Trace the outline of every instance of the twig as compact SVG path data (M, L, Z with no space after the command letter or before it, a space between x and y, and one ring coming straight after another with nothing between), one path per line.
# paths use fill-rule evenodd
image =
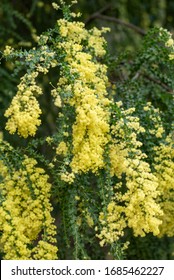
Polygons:
M100 15L111 8L111 4L110 4L106 5L106 6L102 8L98 11L94 13L85 20L85 25L86 25L94 19L98 17L98 15Z
M157 84L164 88L168 93L173 94L174 94L174 90L167 85L162 82L159 80L153 77L141 72L142 71L138 71L132 79L133 80L135 80L139 78L139 76L143 76L144 78Z
M145 74L143 74L144 77L149 80L159 85L165 89L168 93L173 94L174 94L173 88L172 90L170 87L163 83L161 81L154 78Z
M146 32L142 29L131 23L126 22L120 19L113 17L100 14L97 13L95 16L95 18L103 19L103 20L115 22L118 24L122 25L134 30L135 31L140 34L144 36L145 34L146 36Z
M102 14L106 11L111 8L111 4L108 4L108 5L104 7L98 11L92 14L85 22L85 24L87 24L93 20L97 18L108 21L116 22L116 23L127 27L134 30L135 31L140 34L144 36L145 34L146 36L146 32L142 29L135 25L131 23L129 23L115 17L114 17L103 15Z

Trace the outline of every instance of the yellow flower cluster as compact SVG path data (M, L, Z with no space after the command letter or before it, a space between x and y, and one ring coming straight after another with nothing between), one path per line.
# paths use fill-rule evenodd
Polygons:
M101 55L101 57L105 54L105 50L102 46L105 44L105 40L101 35L106 32L110 30L109 28L102 28L102 30L100 30L95 27L91 30L89 37L88 38L88 43L89 47L91 47L94 51L96 55L100 57Z
M56 241L55 237L56 232L56 228L54 225L54 219L52 218L50 213L52 209L50 202L50 190L51 186L48 182L48 177L43 169L36 167L37 162L33 159L25 156L20 168L17 170L8 169L2 161L0 161L0 175L3 179L0 184L0 191L3 199L0 206L0 229L1 233L0 242L0 246L5 254L4 259L15 259L19 260L24 259L57 259L57 246L53 245ZM41 240L37 243L37 238L41 238ZM33 241L37 244L34 248ZM38 237L40 233L42 237Z
M174 41L171 37L170 35L170 37L166 43L165 45L167 45L165 46L171 48L172 51L169 55L169 60L173 60L174 58Z
M112 176L116 175L119 178L121 178L122 174L126 172L126 169L127 167L125 159L128 153L127 149L125 149L125 145L122 141L122 143L112 144L111 143L109 153L111 167L110 168L111 177Z
M42 94L42 89L36 83L36 79L40 73L46 74L50 67L54 67L57 65L54 61L54 52L50 51L48 46L42 45L39 50L40 54L39 60L35 66L35 70L27 72L21 79L21 81L18 86L18 90L11 103L10 107L6 110L5 115L8 119L6 126L6 128L12 135L16 132L21 136L25 138L29 136L34 136L36 132L37 128L41 123L40 117L41 113L40 107L38 102L36 98L38 95ZM34 58L32 53L28 53L26 56L26 61L29 62L33 60ZM45 40L45 44L48 38L41 35L39 40ZM7 45L5 54L9 49ZM44 65L46 62L47 66ZM34 48L32 51L36 50ZM11 52L14 51L10 49Z
M141 159L127 159L128 166L126 172L126 182L127 192L122 196L122 200L125 204L125 214L127 219L128 227L132 228L135 236L145 236L145 234L151 232L155 235L159 235L159 227L161 223L161 217L163 214L159 204L156 201L156 200L160 193L158 191L158 182L156 177L152 174L148 163L147 163Z
M61 97L60 96L56 90L57 89L53 89L52 91L51 89L51 95L52 95L54 99L54 103L56 107L61 107L62 105Z
M70 172L65 172L61 174L61 180L70 184L74 182L74 180L75 176L73 172L69 173Z
M106 211L100 213L99 218L102 228L100 232L97 236L101 239L101 245L107 243L111 243L117 240L123 233L124 228L128 227L132 229L135 236L145 236L145 234L151 232L155 235L159 234L159 228L162 222L161 219L163 212L160 206L157 202L160 192L158 189L158 179L152 172L149 165L145 160L146 156L140 149L142 143L137 140L137 135L144 132L144 128L140 126L139 118L131 115L135 109L131 108L125 111L120 108L122 117L116 121L116 123L111 126L112 141L109 154L110 158L111 167L110 169L111 175L121 179L124 174L125 178L125 186L120 182L115 185L115 194L112 201L109 203ZM122 193L122 188L125 191Z
M173 60L174 58L174 41L172 37L172 35L168 30L161 27L160 30L163 32L165 32L165 37L168 37L167 42L166 40L165 45L171 52L169 55L169 60ZM161 36L161 31L160 34Z
M4 50L3 54L5 55L3 56L7 56L10 55L13 51L14 49L10 46L7 45Z
M118 240L124 233L123 229L127 226L123 209L123 207L116 204L115 201L111 201L108 205L106 213L104 215L104 212L100 212L99 219L100 222L102 226L102 228L99 234L96 234L97 237L101 240L100 242L100 246L103 246L108 243L111 244Z
M136 124L130 135L130 145L127 145L127 147L129 154L126 160L127 167L126 170L126 182L127 192L122 196L122 200L125 204L125 213L127 220L128 226L133 229L134 235L146 236L144 234L151 232L155 235L159 234L159 227L161 223L161 217L163 213L159 205L156 201L157 198L160 194L158 190L158 181L156 177L152 172L149 165L145 160L147 156L141 152L140 148L142 143L137 140L138 133L145 131L139 124L139 129ZM130 116L127 116L127 127L133 127L130 123L139 122L138 118Z
M82 199L78 196L75 196L75 199L77 202L78 215L76 221L77 225L80 227L82 225L83 221L90 227L88 228L92 228L94 225L94 221L90 212L88 208L85 204L84 199Z
M89 227L93 227L94 226L94 222L92 217L89 212L87 208L86 211L87 212L85 217L88 225Z
M168 236L173 236L174 234L174 201L173 197L174 189L174 152L173 141L171 135L167 137L167 139L166 143L162 143L159 147L154 148L156 152L155 165L154 165L156 172L156 176L158 179L159 186L159 190L161 194L159 201L159 203L164 213L163 217L162 218L162 224L160 227L160 233L159 235L160 237L166 234Z
M53 2L52 5L55 10L58 10L59 8L60 7L56 4L58 3Z
M108 126L109 113L107 107L110 102L106 96L107 94L106 86L107 82L106 73L107 70L105 66L93 60L93 55L100 56L105 54L104 44L104 40L101 36L102 31L94 29L89 32L84 28L84 24L80 22L69 22L64 19L60 19L58 23L60 35L65 39L58 44L58 48L64 50L65 54L65 60L68 66L70 74L76 78L68 82L66 78L60 78L57 91L71 93L71 97L64 101L75 107L76 119L73 125L73 158L71 164L72 172L86 172L90 170L95 172L100 168L104 166L103 158L104 148L108 141L109 124ZM85 41L88 45L84 47L82 42ZM95 40L95 44L91 43Z
M43 240L39 240L38 245L34 248L32 254L33 252L33 258L36 260L53 260L57 259L57 247L54 245L48 242Z
M65 142L61 141L56 149L56 154L60 155L64 155L65 156L67 154L68 148Z
M9 108L7 109L4 116L9 118L6 124L6 129L12 134L13 134L17 131L19 135L25 138L27 138L30 134L30 136L34 136L36 132L37 128L40 124L41 122L39 118L41 113L40 109L39 104L34 95L37 94L41 94L42 92L41 88L40 87L36 85L36 81L35 80L38 75L38 72L34 72L30 74L26 74L22 77L21 82L18 86L18 89L17 93L14 97Z
M153 125L153 128L151 129L149 128L148 132L152 135L153 135L158 138L162 138L162 137L164 133L164 129L162 125L161 116L160 118L159 110L158 108L154 108L152 104L150 103L152 102L147 102L146 106L143 107L145 108L143 108L146 113L147 114L148 114L151 121Z

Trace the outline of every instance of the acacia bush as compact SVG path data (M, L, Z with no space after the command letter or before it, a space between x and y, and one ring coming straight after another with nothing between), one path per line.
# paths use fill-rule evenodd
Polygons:
M2 55L3 94L1 114L2 118L0 148L0 247L3 259L83 259L162 258L171 259L174 251L173 244L174 226L173 222L174 210L174 190L173 107L173 76L174 42L170 32L162 28L151 28L142 41L142 45L137 52L122 51L117 57L109 54L105 35L110 29L93 27L89 29L79 20L80 14L72 12L72 4L67 4L62 1L60 7L55 3L51 4L56 12L62 15L52 27L37 37L34 31L34 46L18 48L13 41L5 46Z

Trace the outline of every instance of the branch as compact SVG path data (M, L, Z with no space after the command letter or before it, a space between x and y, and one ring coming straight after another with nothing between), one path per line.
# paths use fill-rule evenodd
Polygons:
M100 15L111 8L111 4L110 4L106 5L106 6L102 8L98 11L94 13L85 20L85 25L86 25L93 20L99 16L97 15Z
M141 35L144 35L142 36L146 35L146 32L142 29L131 23L126 22L117 18L109 16L98 14L97 13L96 18L98 18L108 21L116 22L116 23L127 27L134 30L135 31Z
M173 94L174 94L174 92L172 88L171 88L167 85L162 82L161 81L154 78L145 74L143 74L144 77L149 80L159 85L165 89L168 93Z
M101 14L103 13L107 10L111 8L111 4L108 4L108 5L104 7L90 16L85 22L85 24L87 24L93 20L97 18L100 19L108 21L115 22L118 24L122 25L131 29L132 29L141 35L146 35L146 32L142 29L135 25L131 23L129 23L115 17L114 17L103 15Z
M155 83L156 84L157 84L163 88L170 94L174 94L174 90L164 83L157 79L151 76L150 76L147 74L140 71L138 71L134 77L131 79L134 80L138 79L140 75L146 79Z

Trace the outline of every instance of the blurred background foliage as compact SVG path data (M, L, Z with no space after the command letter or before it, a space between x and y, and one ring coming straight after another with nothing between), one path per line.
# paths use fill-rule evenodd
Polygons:
M173 77L173 63L166 64L166 55L165 48L160 49L160 45L158 41L157 30L150 28L161 27L168 29L172 34L174 30L174 1L170 0L147 1L143 0L109 0L78 0L78 4L74 5L72 9L76 12L82 12L80 20L84 22L87 28L95 26L99 28L103 27L110 27L112 30L105 35L108 43L108 55L107 59L109 80L116 87L114 97L116 101L122 100L123 104L127 108L135 106L138 115L141 115L141 109L147 101L151 101L153 105L161 110L161 116L167 133L171 130L171 126L174 121L173 108L174 110L173 97L174 80ZM54 10L51 5L53 1L49 0L42 1L36 0L0 0L0 51L2 52L5 46L9 45L15 48L28 49L36 45L37 38L41 33L55 25L57 19L62 16L61 12ZM157 238L149 234L143 238L134 238L131 232L127 233L132 240L131 244L126 253L126 259L174 259L174 242L173 238ZM13 62L1 59L0 70L0 132L3 132L4 139L17 147L19 139L18 136L10 136L5 130L5 123L4 112L8 107L12 98L16 92L16 88L20 78L23 69L14 72L14 66ZM39 130L38 134L43 136L52 135L56 129L55 125L56 113L55 109L50 99L50 87L49 80L53 83L57 81L57 72L53 70L40 81L44 90L44 94L41 98L40 102L43 113L42 126ZM20 140L20 144L27 145L27 140ZM72 1L64 1L69 4ZM147 128L149 124L147 120Z

